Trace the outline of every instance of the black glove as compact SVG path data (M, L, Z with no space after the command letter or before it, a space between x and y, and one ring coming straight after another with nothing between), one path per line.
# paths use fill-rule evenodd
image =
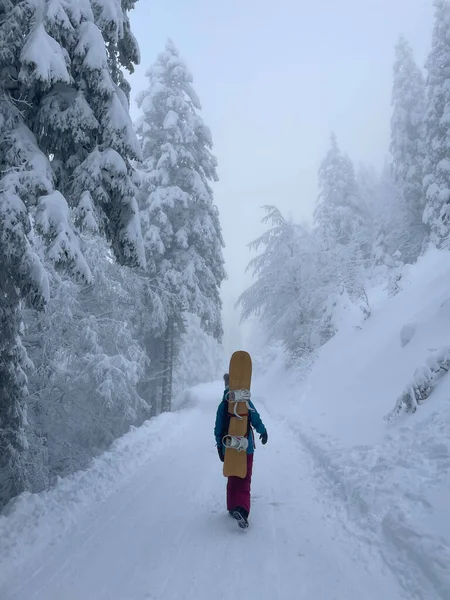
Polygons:
M224 462L224 456L223 447L221 446L217 446L218 454L221 461L222 462Z
M266 430L265 432L260 435L260 439L262 444L264 445L266 444L268 440L268 435Z

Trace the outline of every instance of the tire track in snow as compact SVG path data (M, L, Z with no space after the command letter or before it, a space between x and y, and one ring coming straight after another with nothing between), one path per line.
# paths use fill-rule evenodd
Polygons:
M450 579L448 563L442 555L450 555L448 548L436 547L427 555L414 548L414 541L423 537L403 524L401 515L395 514L394 509L387 509L386 514L381 517L371 512L370 506L360 493L347 482L342 474L340 465L333 463L332 459L321 446L306 435L299 425L292 426L288 421L283 419L284 423L297 437L316 469L323 487L330 497L329 502L338 496L344 514L357 529L346 527L349 534L356 536L377 548L387 567L397 579L405 591L406 597L424 600L450 600Z
M277 588L281 597L291 597L295 588L295 597L312 597L316 600L346 600L363 598L367 600L385 598L392 600L412 600L398 585L390 570L385 570L381 557L363 541L347 531L345 520L334 519L329 513L329 506L317 501L317 482L311 471L309 456L291 431L282 420L272 418L269 411L264 411L265 399L257 398L254 405L261 408L269 433L269 443L262 451L258 450L258 458L262 464L262 472L256 468L257 478L265 477L260 489L267 502L267 511L271 511L276 521L276 538L272 558L274 563L278 552L280 572ZM267 448L267 458L263 457Z

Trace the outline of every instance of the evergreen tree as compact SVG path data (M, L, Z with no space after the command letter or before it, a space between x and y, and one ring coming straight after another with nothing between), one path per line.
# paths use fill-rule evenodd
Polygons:
M384 211L380 205L380 199L379 195L380 187L380 177L373 165L368 165L360 163L356 172L356 181L360 197L367 212L367 217L368 241L372 243L377 234L377 224Z
M323 252L329 256L327 263L334 266L332 270L337 284L343 283L350 295L361 296L361 274L365 267L365 263L369 255L372 235L368 222L368 212L360 193L351 160L340 151L334 133L331 137L331 147L319 168L319 195L317 204L314 214L314 221L316 228L316 234L320 242Z
M257 250L263 246L263 252L250 261L248 268L256 280L238 299L242 319L247 319L253 315L259 317L270 340L281 341L293 359L298 359L311 352L316 346L320 311L324 301L318 257L318 249L309 231L285 219L275 206L265 206L266 214L262 223L271 223L271 227L261 236L250 244L250 248Z
M371 265L371 277L375 278L378 282L391 281L393 278L398 281L404 266L402 259L403 253L412 260L410 250L413 246L417 248L414 236L412 238L407 227L404 206L394 181L392 164L386 162L379 177L374 170L365 167L361 168L358 174L358 184L369 213L372 226L372 241L370 261ZM389 283L388 288L392 293L396 293L400 287Z
M1 0L0 5L0 88L2 92L3 125L8 151L4 156L4 173L8 173L8 189L15 187L14 179L24 181L23 172L28 173L26 177L33 189L25 191L22 199L30 217L35 218L37 227L43 235L48 245L48 255L54 262L68 266L86 281L91 277L81 252L78 239L70 220L67 202L58 190L55 176L48 158L54 151L40 144L44 134L44 125L37 124L35 111L42 95L42 89L52 90L58 89L58 85L69 80L67 68L68 56L64 49L51 37L47 34L43 24L46 14L57 10L57 1L50 7L43 3L26 0L16 3L6 0ZM61 138L55 144L61 144Z
M220 285L225 276L222 248L223 243L217 208L214 204L210 181L217 181L216 160L211 153L212 142L210 133L199 114L201 106L192 86L193 78L170 40L154 65L148 70L149 88L138 97L138 105L143 114L138 125L138 133L142 143L144 159L143 181L140 196L140 203L149 275L165 295L166 326L163 345L164 361L163 369L164 409L169 410L175 341L183 330L183 312L189 312L198 316L203 330L220 340L222 334Z
M108 3L91 1L80 3L75 0L54 0L50 5L38 6L33 16L31 29L20 56L21 66L19 78L26 91L29 105L26 116L37 137L41 149L52 158L52 165L57 177L57 189L78 209L79 223L83 226L87 214L98 222L99 229L107 234L119 263L144 266L144 259L138 211L135 199L136 189L131 161L140 158L140 149L131 124L127 97L116 81L124 85L120 69L123 62L129 67L136 56L135 45L130 45L130 54L125 54L120 42L125 31L126 13L118 8L112 12Z
M73 225L70 207L77 207L80 225L94 226L108 235L118 259L124 263L144 265L144 258L131 160L139 157L139 147L129 119L125 85L121 67L130 67L136 57L136 44L132 42L126 11L133 6L132 0L125 0L114 8L106 1L55 0L51 2L24 0L0 0L0 260L2 264L0 282L0 504L28 486L33 468L27 436L27 379L24 368L31 366L21 341L24 305L40 310L49 303L48 261L72 273L83 283L91 283L92 276L81 249L80 240ZM104 37L95 22L103 27Z
M124 75L123 68L127 69L130 73L134 73L134 68L140 61L140 54L137 42L131 30L128 12L134 8L137 0L124 0L116 1L112 11L110 0L92 0L95 22L102 33L106 44L108 55L108 65L111 76L114 82L123 92L129 101L130 86Z
M29 409L29 419L38 436L45 436L50 475L63 476L85 466L92 456L108 448L114 439L128 431L131 426L139 426L151 413L150 407L138 393L138 383L142 379L147 358L141 345L139 336L144 315L145 280L133 269L118 265L106 240L95 234L83 234L84 253L93 273L94 282L87 287L56 271L51 272L51 293L44 316L28 310L25 316L26 332L23 341L35 366L29 378L29 387L33 397Z
M340 151L335 135L331 135L331 147L319 168L319 186L320 190L316 209L314 215L315 225L321 229L324 237L330 245L339 244L343 246L356 242L362 247L366 246L369 236L367 232L367 211L360 196L352 162L349 158Z
M131 161L140 157L140 149L130 121L127 95L128 89L122 71L123 66L131 70L138 57L137 47L130 31L127 12L135 3L125 0L113 10L110 2L102 1L55 0L51 2L23 0L17 3L4 0L0 3L2 49L0 55L0 71L2 80L12 101L18 103L25 125L35 134L39 148L51 161L55 177L54 186L61 195L52 197L51 207L69 200L71 206L78 206L81 225L86 215L97 220L101 229L109 236L118 260L123 263L144 265L144 256L139 225L139 216L135 198L136 189ZM50 233L56 239L61 233L56 226ZM53 218L46 220L51 224L57 216L53 210ZM44 213L48 208L48 203L41 206ZM60 217L66 213L63 207Z
M423 122L425 110L425 86L422 74L414 61L411 47L405 39L401 38L396 48L396 57L394 65L394 75L392 96L393 112L391 120L391 140L390 147L393 159L393 171L394 179L399 195L399 209L402 213L402 239L401 250L404 262L414 262L420 254L428 233L423 220L424 203L422 182L424 153Z
M450 80L450 41L448 33L450 29L450 3L446 0L435 0L435 22L432 39L432 48L425 65L428 72L427 83L427 97L428 103L425 118L425 140L426 150L424 183L426 195L426 207L424 213L424 221L431 229L431 240L439 246L448 246L448 238L450 227Z
M49 205L46 219L42 219L53 259L69 265L87 280L91 275L83 258L74 231L67 221L59 227L54 227L54 176L47 158L40 150L35 138L24 120L24 113L28 107L26 91L19 81L20 59L34 14L33 5L26 1L15 3L8 0L1 0L0 5L0 259L2 267L0 271L0 505L28 487L32 469L28 456L27 399L28 394L26 370L31 365L21 341L22 327L22 310L25 303L36 309L42 309L48 301L49 295L48 277L36 250L30 242L32 230L31 209L38 207L41 218L44 206ZM67 217L67 205L63 202L59 209Z
M20 338L22 327L21 309L24 301L38 310L46 304L49 294L48 278L39 258L29 241L31 227L26 204L52 188L52 174L48 164L39 151L32 135L23 124L20 113L11 101L4 87L0 92L0 316L0 506L13 496L26 489L29 476L26 453L28 449L26 407L27 385L26 369L30 364ZM3 32L0 28L0 39Z

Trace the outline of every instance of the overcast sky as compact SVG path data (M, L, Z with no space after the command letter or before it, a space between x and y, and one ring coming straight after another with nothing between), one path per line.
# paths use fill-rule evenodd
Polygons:
M433 17L432 0L229 0L222 2L211 0L139 0L131 15L132 27L141 49L141 65L130 79L132 86L132 117L138 116L134 96L146 86L145 71L163 49L167 38L172 38L193 74L195 88L203 105L202 116L211 129L219 168L220 181L214 187L226 244L225 257L229 279L223 286L224 312L227 349L232 350L241 343L236 334L236 317L231 308L240 293L250 283L244 272L250 256L246 244L261 233L262 204L274 204L297 220L310 218L317 195L317 169L327 149L330 130L336 131L340 146L356 163L363 161L381 167L388 150L392 70L395 43L401 33L413 44L417 63L423 67L430 45Z

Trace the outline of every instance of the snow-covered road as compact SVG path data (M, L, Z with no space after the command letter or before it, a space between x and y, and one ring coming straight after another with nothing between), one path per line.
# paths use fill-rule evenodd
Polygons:
M5 571L0 576L0 599L5 600L180 600L234 600L238 598L328 600L398 600L410 597L384 563L376 549L339 519L315 485L315 475L308 455L292 432L281 422L272 420L265 411L263 400L254 399L269 432L269 442L264 448L258 442L254 468L251 525L248 531L241 531L225 511L225 483L213 441L212 431L217 398L222 391L216 386L199 386L197 406L181 412L172 426L168 417L162 432L163 448L153 451L154 441L149 428L147 442L140 444L141 464L104 498L93 499L81 509L70 526L57 523L65 518L47 514L30 517L26 534L20 529L13 514L2 522L0 532L6 533L11 520L10 541L17 526L19 535L30 542L30 548L19 548L20 555L4 562ZM54 543L39 544L40 532L51 527ZM67 532L58 538L58 527L65 526ZM18 552L12 543L11 552Z

